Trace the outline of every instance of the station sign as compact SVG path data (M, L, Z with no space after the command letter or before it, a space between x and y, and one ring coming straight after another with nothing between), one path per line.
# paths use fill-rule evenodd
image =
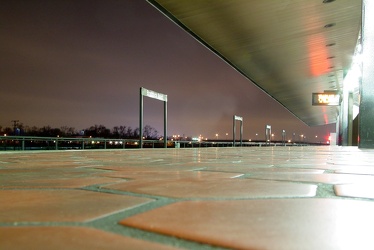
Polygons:
M335 92L326 92L322 93L312 93L312 105L315 106L336 106L340 105L340 95Z
M239 116L236 116L235 114L234 119L234 120L243 121L243 118Z
M145 96L155 99L167 102L167 95L160 93L150 90L143 88L142 89L142 95Z

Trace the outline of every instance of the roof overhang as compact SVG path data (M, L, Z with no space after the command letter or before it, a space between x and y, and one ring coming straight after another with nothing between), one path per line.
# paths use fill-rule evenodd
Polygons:
M183 0L147 0L153 5L177 24L220 57L309 126L323 125L336 122L338 111L337 106L312 106L312 92L336 91L341 92L344 75L350 66L357 42L361 25L361 0L253 0L238 0L234 1L220 0L203 0L199 1Z

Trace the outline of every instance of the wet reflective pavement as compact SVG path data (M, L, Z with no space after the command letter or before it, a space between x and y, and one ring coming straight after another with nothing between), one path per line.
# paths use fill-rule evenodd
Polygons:
M374 222L374 150L361 150L355 147L280 147L118 150L0 152L0 249L248 249L374 249L373 235Z

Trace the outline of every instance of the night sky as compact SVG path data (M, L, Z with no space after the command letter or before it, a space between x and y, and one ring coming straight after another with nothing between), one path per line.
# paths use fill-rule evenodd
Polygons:
M96 124L102 124L109 128L119 125L139 127L139 88L143 87L168 95L168 135L176 134L214 138L217 132L220 138L232 137L232 115L242 116L244 120L244 139L254 139L257 132L259 139L264 138L265 125L270 124L276 139L280 139L281 130L285 129L290 139L292 133L303 134L313 141L319 141L330 132L334 132L335 125L309 127L296 118L279 104L260 90L256 86L198 42L144 0L63 0L59 1L47 0L0 0L0 126L12 126L11 120L18 120L25 125L40 127L46 125L54 127L68 126L80 130ZM163 135L163 102L145 97L144 104L144 123L156 128Z

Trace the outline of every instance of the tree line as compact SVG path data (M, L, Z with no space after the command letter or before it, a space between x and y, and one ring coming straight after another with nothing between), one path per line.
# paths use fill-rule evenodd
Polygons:
M73 127L63 126L59 128L54 128L50 126L37 127L35 126L26 126L21 123L14 125L14 128L8 127L4 127L0 125L0 135L32 136L49 137L96 137L106 138L121 139L135 139L139 138L139 128L133 128L129 126L115 126L111 129L103 125L94 125L82 130L77 130ZM147 124L143 129L143 137L146 139L159 139L158 131L154 128Z

